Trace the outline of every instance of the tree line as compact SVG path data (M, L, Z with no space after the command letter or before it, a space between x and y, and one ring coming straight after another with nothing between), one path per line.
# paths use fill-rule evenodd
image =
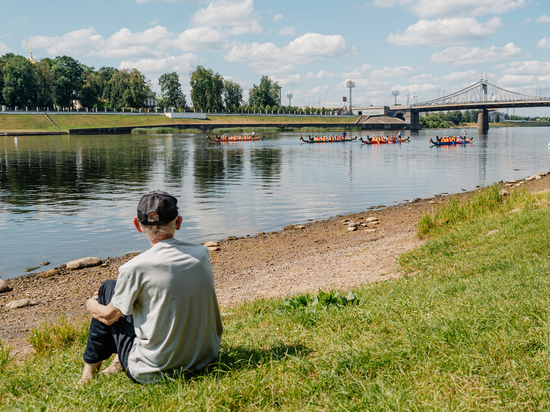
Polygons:
M147 106L147 98L153 95L150 81L137 69L118 69L111 67L102 67L97 70L93 67L86 66L70 56L60 56L53 58L44 58L38 61L8 52L0 57L0 104L13 109L64 109L76 107L105 110L139 109ZM280 105L280 88L277 82L273 81L267 76L262 76L258 85L254 84L248 92L249 96L248 103L243 98L243 88L237 83L224 79L222 75L202 66L197 66L189 77L191 88L189 105L181 86L179 75L175 72L165 73L159 77L160 97L154 96L157 108L188 110L190 105L194 111L218 113L222 112L243 113L303 112L309 114L326 112L324 108L306 110L293 107Z

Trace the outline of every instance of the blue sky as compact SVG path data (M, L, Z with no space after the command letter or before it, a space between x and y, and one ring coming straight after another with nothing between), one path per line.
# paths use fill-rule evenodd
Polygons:
M0 55L9 52L29 56L29 42L36 59L67 55L97 69L103 66L139 69L151 83L153 90L158 91L158 78L161 74L174 71L178 72L184 93L189 97L189 75L199 64L241 85L245 93L266 74L282 86L283 104L288 104L287 94L292 93L292 106L341 107L343 96L349 97L346 81L353 80L352 100L355 107L394 104L393 91L398 90L397 103L404 104L425 101L457 91L479 80L482 72L492 84L525 94L550 96L550 2L546 0L379 0L358 1L222 0L205 1L175 0L95 0L90 2L61 0L21 0L3 2L0 12ZM550 115L549 109L537 109L545 115Z

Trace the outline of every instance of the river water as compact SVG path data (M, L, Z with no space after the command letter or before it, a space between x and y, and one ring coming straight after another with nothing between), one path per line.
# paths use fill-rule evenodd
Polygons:
M428 138L448 134L458 135L462 130L425 130L411 136L410 144L370 146L356 142L321 144L307 144L299 141L300 133L266 133L263 141L216 144L206 143L204 134L68 136L34 136L0 137L0 277L5 279L26 274L23 269L49 261L48 269L76 258L90 256L105 258L147 249L149 243L132 226L136 206L143 192L160 189L170 192L178 198L183 224L178 237L198 242L222 239L230 235L242 236L282 229L286 225L327 218L335 215L402 203L411 199L470 190L502 180L519 179L550 169L549 128L491 128L486 136L478 136L475 130L467 130L474 140L472 145L461 147L431 147ZM371 132L350 132L354 136L365 136Z

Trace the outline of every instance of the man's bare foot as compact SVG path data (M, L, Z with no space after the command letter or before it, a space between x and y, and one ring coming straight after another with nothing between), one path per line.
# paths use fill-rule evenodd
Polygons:
M81 379L78 381L77 386L80 386L85 384L94 378L98 372L101 366L102 362L100 360L100 362L92 364L85 363L85 365Z
M118 354L117 353L113 359L113 360L109 366L99 373L104 374L115 374L123 370L122 366L119 360Z

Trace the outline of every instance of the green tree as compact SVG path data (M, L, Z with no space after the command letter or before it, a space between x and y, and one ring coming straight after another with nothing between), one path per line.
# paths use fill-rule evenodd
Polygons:
M53 108L53 97L52 93L53 83L53 75L52 71L53 59L45 58L35 64L36 74L37 93L36 98L36 106L44 108Z
M259 85L254 85L249 91L249 105L258 107L262 108L266 106L274 106L278 105L279 97L279 87L278 83L273 81L268 78L270 77L263 75Z
M458 126L459 125L463 122L463 115L461 111L457 110L455 111L449 112L449 117L447 120Z
M138 70L134 68L130 73L129 85L128 89L125 94L125 101L128 106L135 108L139 108L143 106L148 95L151 91L150 85L146 80L144 75Z
M112 67L102 67L97 71L98 78L97 78L99 90L99 99L100 103L99 107L104 108L113 109L114 107L110 106L108 102L110 94L110 81L112 77L118 70Z
M84 107L93 108L98 108L101 103L101 79L99 73L94 71L93 68L88 68L85 72L83 78L83 83L79 95L80 104Z
M144 76L136 69L129 70L125 69L123 70L116 70L111 77L108 83L106 98L108 107L120 110L125 107L137 108L142 107L150 91L150 87Z
M52 67L53 81L53 100L55 104L61 107L69 107L73 105L73 101L78 99L82 85L84 70L83 66L78 61L71 57L67 56L59 56L54 59Z
M162 97L161 101L162 103L162 107L185 107L186 103L186 98L184 93L182 91L178 73L176 71L164 74L159 77L159 85L161 89L161 93Z
M209 111L217 112L223 110L222 96L224 89L224 83L221 75L199 65L191 75L190 77L191 93L191 98L194 108L204 112Z
M243 101L243 91L242 87L238 84L228 80L224 80L224 100L226 109L230 110L235 111L240 107Z
M16 55L8 59L3 69L3 83L2 94L4 102L9 106L14 107L32 107L37 103L35 98L37 90L35 65L26 58L20 55Z
M13 53L7 53L0 57L0 102L5 103L2 92L4 87L4 68L10 59L11 59L17 56Z

